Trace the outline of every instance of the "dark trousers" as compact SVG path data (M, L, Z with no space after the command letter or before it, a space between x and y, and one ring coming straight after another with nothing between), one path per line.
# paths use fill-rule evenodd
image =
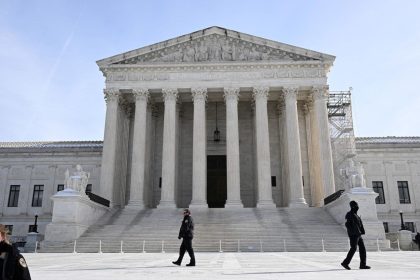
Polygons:
M366 264L366 251L365 247L364 242L361 236L351 236L349 237L350 241L350 249L345 260L344 259L343 264L349 265L351 261L353 256L357 250L357 246L359 246L360 266L361 267L365 266Z
M195 259L194 252L192 246L192 239L183 238L182 244L181 244L179 252L179 257L177 261L177 262L181 263L184 255L187 250L191 260L190 261L191 264L195 264Z

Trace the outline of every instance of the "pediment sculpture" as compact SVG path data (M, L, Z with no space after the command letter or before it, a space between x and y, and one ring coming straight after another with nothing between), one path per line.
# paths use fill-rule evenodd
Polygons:
M251 61L298 61L317 60L317 59L287 51L230 37L216 34L212 34L207 36L160 49L153 51L117 62L114 64L135 64L161 62L185 62L189 63L196 62Z

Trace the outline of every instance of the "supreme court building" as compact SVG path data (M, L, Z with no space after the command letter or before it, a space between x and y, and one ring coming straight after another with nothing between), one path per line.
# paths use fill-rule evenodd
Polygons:
M332 156L326 103L328 95L327 73L335 60L333 56L256 37L217 27L207 29L101 60L97 62L106 79L105 97L107 106L103 154L102 158L100 194L111 201L113 205L139 208L148 207L293 207L320 206L324 197L335 192Z
M351 116L350 98L344 102L343 95L330 92L327 78L334 61L334 56L253 36L219 27L211 27L195 32L100 60L97 63L105 78L106 121L103 141L43 142L0 142L0 223L14 227L13 235L24 236L35 215L39 216L39 229L42 234L53 215L53 203L50 198L63 189L66 169L73 172L79 163L90 174L88 190L110 201L111 208L139 211L143 209L208 208L255 208L259 209L323 207L325 198L339 190L349 190L353 159L364 167L366 186L380 194L376 200L378 217L391 232L398 228L400 211L404 211L406 219L415 228L420 226L420 137L354 138L352 121L334 122L334 115L338 118ZM334 105L334 95L339 97L341 105ZM346 113L340 111L343 106L350 108Z

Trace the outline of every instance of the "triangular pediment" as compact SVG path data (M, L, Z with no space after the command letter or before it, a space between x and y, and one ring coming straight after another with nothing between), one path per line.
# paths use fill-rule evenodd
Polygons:
M118 64L144 64L177 63L227 62L235 62L281 61L289 62L296 61L324 61L333 62L336 57L333 56L297 47L238 32L218 27L212 27L199 31L125 53L101 60L96 63L101 67Z

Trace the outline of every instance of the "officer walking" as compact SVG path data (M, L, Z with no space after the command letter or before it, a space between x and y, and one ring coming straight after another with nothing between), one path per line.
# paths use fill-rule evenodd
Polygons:
M192 243L194 227L193 219L192 219L190 210L188 209L184 209L183 213L184 217L181 225L178 237L178 239L183 239L182 243L180 247L178 260L176 261L171 262L176 265L181 265L182 260L185 253L185 251L187 251L190 257L190 262L185 266L195 266L195 259L194 252L192 247Z
M359 207L356 201L352 201L349 203L351 209L346 215L345 217L347 221L345 223L350 241L350 249L345 260L341 264L345 269L350 270L349 263L350 265L351 260L357 249L357 246L359 246L360 263L360 269L370 269L371 267L366 265L366 251L363 239L361 237L365 232L361 218L357 214Z

